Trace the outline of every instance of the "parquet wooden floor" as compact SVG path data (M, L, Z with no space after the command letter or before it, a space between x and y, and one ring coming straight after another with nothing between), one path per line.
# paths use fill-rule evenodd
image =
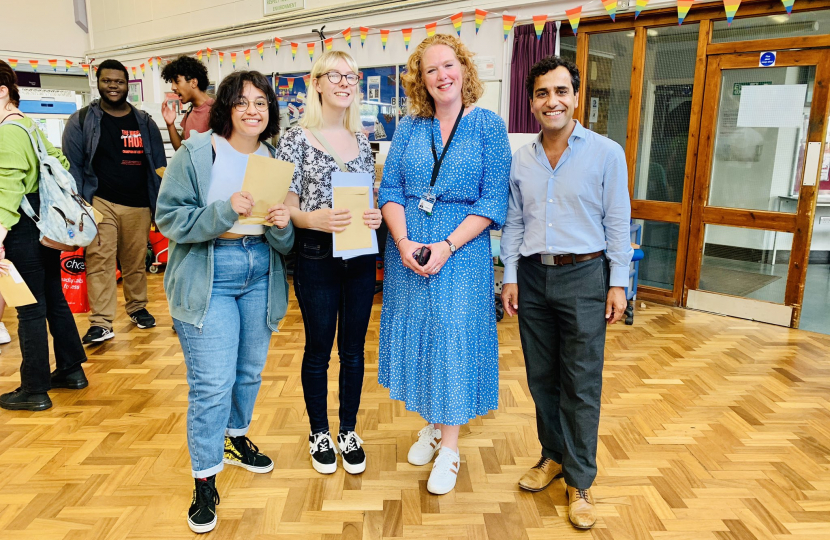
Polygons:
M655 305L638 311L635 327L615 326L609 331L595 494L601 519L591 532L578 532L568 524L565 493L559 481L540 494L519 491L516 481L539 456L533 405L527 386L515 319L500 322L500 409L463 429L460 443L463 463L455 492L437 498L424 489L430 468L409 466L405 455L423 421L393 401L377 383L376 345L380 306L378 297L368 338L367 367L358 430L365 440L369 466L365 474L320 476L310 468L300 371L304 333L294 298L280 334L274 335L250 437L277 462L272 474L256 475L229 467L218 476L220 525L209 537L227 539L358 539L362 538L501 539L595 538L599 540L684 539L717 540L830 539L830 337ZM160 326L150 331L136 330L121 311L115 324L116 338L90 351L86 371L92 384L83 391L52 391L53 409L39 413L0 411L0 538L5 540L154 539L192 538L184 520L192 489L185 437L186 385L182 355L163 298L161 276L150 276L151 310ZM7 392L19 384L17 338L0 354L0 389ZM336 428L336 359L330 376L329 414ZM12 309L3 318L14 336L17 327ZM82 332L88 327L84 316L77 318Z

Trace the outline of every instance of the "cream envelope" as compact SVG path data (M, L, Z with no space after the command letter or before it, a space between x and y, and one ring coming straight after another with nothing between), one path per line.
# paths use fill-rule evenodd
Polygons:
M239 219L239 224L253 224L270 226L272 224L266 221L268 208L284 202L289 189L295 168L294 164L268 157L251 154L249 156L241 191L246 191L251 194L255 202L251 216Z
M16 307L35 304L36 300L29 289L21 276L11 261L5 259L1 261L10 265L9 274L0 276L0 295L2 295L8 305L12 307Z
M364 211L370 209L369 187L333 187L333 208L344 208L349 210L351 215L351 221L344 231L335 234L335 250L339 251L370 248L372 244L372 231L365 223L363 219Z

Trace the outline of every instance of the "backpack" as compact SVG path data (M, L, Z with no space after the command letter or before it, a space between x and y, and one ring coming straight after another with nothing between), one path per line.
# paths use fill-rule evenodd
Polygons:
M78 194L74 177L65 169L57 158L49 155L39 130L33 125L30 129L17 122L9 122L5 124L17 126L27 132L38 159L40 168L38 192L40 199L40 216L37 215L25 196L21 199L21 208L36 224L40 232L40 242L45 246L65 251L74 251L79 247L88 246L97 235L98 229L91 206Z

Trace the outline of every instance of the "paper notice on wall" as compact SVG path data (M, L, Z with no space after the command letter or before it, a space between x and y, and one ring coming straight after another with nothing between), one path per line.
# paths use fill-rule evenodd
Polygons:
M807 85L802 84L794 85L776 85L744 86L741 90L737 122L737 127L751 127L796 128L804 126L805 102Z

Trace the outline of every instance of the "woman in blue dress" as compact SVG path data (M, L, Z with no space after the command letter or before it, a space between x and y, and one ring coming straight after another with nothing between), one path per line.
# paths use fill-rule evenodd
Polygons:
M438 34L423 41L410 56L403 80L409 115L400 122L390 148L379 193L379 205L389 228L391 241L387 243L379 352L379 383L390 389L391 398L404 401L408 410L418 412L428 423L408 452L409 463L425 466L439 451L426 488L436 495L453 490L460 465L458 436L461 425L498 407L498 353L489 229L501 227L506 216L511 155L504 121L494 113L473 106L484 92L470 52L456 36ZM427 247L430 259L420 265L414 254Z

